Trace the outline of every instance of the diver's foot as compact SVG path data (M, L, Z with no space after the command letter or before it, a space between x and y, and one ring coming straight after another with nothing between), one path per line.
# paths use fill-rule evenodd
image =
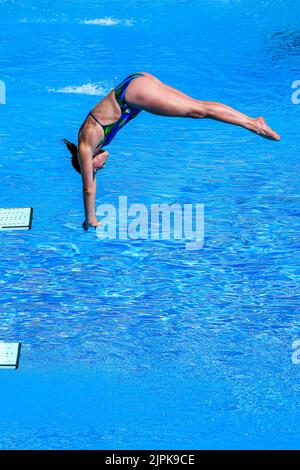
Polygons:
M278 141L280 140L280 136L266 124L266 122L263 117L259 117L253 120L253 127L254 128L250 129L258 135L267 139L272 140Z

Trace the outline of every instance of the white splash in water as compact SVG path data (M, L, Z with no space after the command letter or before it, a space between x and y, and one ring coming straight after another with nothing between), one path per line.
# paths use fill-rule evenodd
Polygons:
M24 17L17 21L20 23L67 23L65 22L72 23L78 23L86 25L111 26L115 26L120 25L131 27L134 23L134 19L120 19L112 17L105 17L101 18L78 20L80 19L72 19L63 14L50 18L48 17L38 18L34 18Z
M96 83L89 83L79 86L67 86L62 88L56 89L51 89L47 90L50 92L61 93L66 93L81 94L99 96L105 96L108 92L109 91L108 87L104 87Z
M81 21L81 24L90 25L110 26L123 25L128 26L132 26L133 24L133 20L131 19L118 19L111 17L107 17L103 18L89 20L85 20Z

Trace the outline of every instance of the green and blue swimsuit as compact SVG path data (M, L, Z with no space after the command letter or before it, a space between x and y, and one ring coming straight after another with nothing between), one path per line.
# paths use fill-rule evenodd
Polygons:
M139 108L128 105L125 100L125 93L128 86L131 81L136 78L144 75L141 73L136 73L130 75L123 80L120 84L116 86L114 90L115 98L120 107L121 111L121 115L119 119L113 123L106 125L101 124L97 118L90 112L89 115L103 128L104 134L104 140L101 147L106 146L111 142L119 130L127 124L131 120L137 116L142 110Z

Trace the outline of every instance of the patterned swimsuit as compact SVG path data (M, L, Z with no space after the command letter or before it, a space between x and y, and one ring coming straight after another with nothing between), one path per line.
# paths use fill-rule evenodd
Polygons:
M139 108L128 105L125 100L125 93L128 86L131 81L136 78L144 75L141 73L136 73L130 75L123 80L120 84L116 86L114 90L115 98L120 107L121 111L121 115L119 119L113 123L106 125L101 124L97 118L90 112L89 115L103 128L104 134L104 139L103 144L101 140L101 147L107 146L113 139L119 130L127 124L131 120L137 116L142 110Z

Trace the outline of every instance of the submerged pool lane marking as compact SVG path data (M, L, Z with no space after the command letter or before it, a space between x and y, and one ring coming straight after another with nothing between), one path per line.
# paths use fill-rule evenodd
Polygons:
M21 347L21 343L8 343L0 342L0 369L17 369L19 364L20 353Z
M33 212L33 207L27 208L0 208L0 230L30 230L32 226Z

